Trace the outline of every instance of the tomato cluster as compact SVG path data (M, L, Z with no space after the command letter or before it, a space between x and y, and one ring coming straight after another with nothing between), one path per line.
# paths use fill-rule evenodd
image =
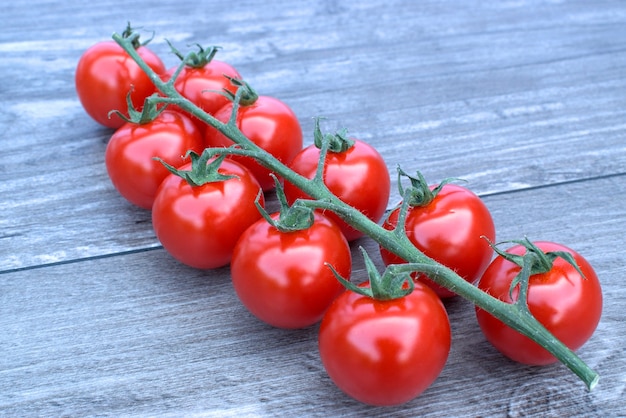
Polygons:
M299 203L311 197L287 179L281 179L250 156L217 156L203 152L207 148L231 147L235 143L222 132L177 107L154 104L149 98L160 96L152 82L120 46L113 42L101 42L86 50L76 68L76 92L86 111L97 123L115 129L105 151L105 164L113 186L132 204L151 211L154 232L166 251L179 261L194 268L211 269L229 265L234 289L242 304L261 321L280 328L301 328L320 323L319 346L321 361L335 385L357 400L374 405L397 405L414 399L438 377L446 362L450 348L450 325L442 299L456 294L430 280L427 274L417 272L408 279L411 289L400 296L378 297L364 295L341 282L353 273L350 242L364 235L336 213L317 211ZM323 136L317 120L314 144L304 148L301 128L295 112L279 99L258 94L231 64L213 59L218 48L202 49L184 56L172 47L183 64L167 69L160 58L139 42L129 26L123 35L132 39L137 52L162 80L169 80L178 93L220 122L234 124L249 140L306 179L318 177L320 163L323 182L330 192L387 230L401 231L417 249L493 296L508 303L516 303L522 285L527 287L527 305L536 318L573 350L579 348L593 333L600 317L602 302L600 284L590 265L576 252L553 243L523 243L494 256L495 226L486 204L469 189L446 181L430 186L419 173L414 177L400 171L401 177L412 184L401 191L403 201L383 218L389 202L391 180L384 159L372 146L343 132ZM529 364L545 364L555 360L548 352L484 311L476 309L477 320L488 341L510 359ZM524 284L519 279L524 253L542 260L543 271L537 268ZM266 194L274 189L281 204L280 211L268 215L264 209ZM379 253L385 265L395 265L407 262L382 246ZM362 289L375 283L364 281ZM232 113L236 98L238 110Z

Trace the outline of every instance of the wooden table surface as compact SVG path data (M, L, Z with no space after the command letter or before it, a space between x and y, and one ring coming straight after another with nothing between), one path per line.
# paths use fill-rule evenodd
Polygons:
M570 1L528 0L488 2L458 1L186 1L134 2L31 0L4 5L0 16L0 121L2 125L0 170L0 416L46 416L493 416L626 417L626 298L624 252L626 228L626 4L619 0ZM321 365L316 344L317 327L296 331L276 330L255 320L236 299L227 268L204 272L180 265L163 250L153 233L149 212L135 208L117 194L107 176L102 156L112 131L99 126L83 112L74 90L74 69L83 50L125 28L127 22L156 34L152 46L169 66L176 64L164 38L184 48L188 44L221 45L220 58L232 63L259 92L283 99L300 117L307 145L312 142L313 117L324 116L327 131L346 126L351 134L372 143L384 157L395 180L390 206L398 200L394 173L398 163L407 171L421 170L430 182L457 176L482 197L494 216L499 240L529 238L562 242L584 255L596 269L605 291L603 317L595 334L578 354L601 374L600 384L591 392L564 366L526 367L504 359L482 337L470 303L461 299L446 303L452 324L453 344L448 364L436 382L418 398L397 408L372 408L348 398L332 384ZM380 267L374 244L366 238L354 243L354 280L363 279L363 263L356 246L366 246Z

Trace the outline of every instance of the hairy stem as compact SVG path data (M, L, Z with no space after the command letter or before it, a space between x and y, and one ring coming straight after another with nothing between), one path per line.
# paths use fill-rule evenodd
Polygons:
M351 226L367 235L383 247L410 263L396 266L392 268L424 272L430 279L474 303L478 307L488 312L512 328L532 339L546 349L582 379L589 389L593 389L599 378L598 374L541 325L527 310L522 309L516 304L509 304L496 299L466 281L452 270L426 256L413 245L401 230L386 230L352 207L346 204L328 190L323 183L320 168L318 176L308 179L296 173L243 135L234 122L234 116L226 123L222 123L180 95L173 86L173 79L165 83L138 55L132 45L132 40L115 34L113 38L137 63L150 78L159 91L166 96L162 101L179 106L219 131L238 145L238 147L211 149L215 155L244 155L254 158L261 164L302 190L314 200L304 202L312 207L335 212ZM240 94L235 97L235 107L238 103ZM320 158L320 165L324 163L324 159Z

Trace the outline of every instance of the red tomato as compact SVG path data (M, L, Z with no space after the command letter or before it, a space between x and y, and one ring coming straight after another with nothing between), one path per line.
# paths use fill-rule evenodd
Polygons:
M156 236L168 252L179 261L192 267L203 269L215 268L227 265L230 261L234 247L239 237L250 225L258 220L261 216L254 203L261 187L249 171L239 164L225 158L219 169L220 174L238 176L227 180L211 182L200 186L191 186L185 179L171 173L159 187L152 209L152 221ZM191 164L186 164L179 169L188 171ZM265 202L261 195L261 204Z
M275 98L267 96L259 96L253 103L240 106L237 116L237 125L240 130L247 138L285 164L289 164L295 156L302 148L303 144L302 131L297 116L286 104ZM231 158L243 164L253 173L265 191L273 189L275 184L273 179L270 175L270 171L251 158L231 156ZM213 147L229 147L235 143L212 127L207 126L205 137L207 145ZM215 118L223 122L228 122L232 111L233 103L229 103L214 114Z
M380 154L370 145L360 140L356 139L353 146L344 152L328 152L325 163L323 178L329 190L344 202L359 210L374 222L378 222L386 210L390 193L390 182L389 173L385 162ZM321 151L314 145L310 145L298 153L289 165L291 169L308 178L313 178L316 172ZM363 236L361 232L353 228L334 213L326 213L329 217L339 225L346 238L351 241ZM311 198L286 180L284 187L287 198L291 205L297 198Z
M204 147L204 142L202 134L189 117L174 111L164 110L153 121L143 124L127 123L118 129L111 138L106 148L105 159L108 174L113 184L122 196L132 203L145 209L151 209L158 188L161 183L170 173L159 161L155 161L152 157L158 157L170 164L177 167L183 165L183 157L189 149L201 153Z
M480 198L468 189L452 184L445 184L432 201L424 206L409 207L406 220L406 233L412 243L427 256L455 271L468 282L476 281L487 267L493 255L493 251L485 237L491 241L495 241L495 226L489 211ZM432 287L441 298L453 297L454 293L421 275L420 279ZM381 247L381 255L385 265L407 263L403 259ZM382 225L385 229L392 230L397 224L400 208L395 208Z
M262 218L245 231L236 245L231 263L231 274L235 291L246 308L259 319L273 326L283 328L303 328L317 323L333 300L344 291L343 285L336 279L331 270L325 263L329 263L344 277L349 277L351 272L351 253L348 243L338 227L322 214L315 214L314 223L307 229L290 232L281 232ZM278 214L274 214L271 218L278 219Z
M131 92L132 103L135 108L141 108L146 98L157 91L151 80L117 43L113 41L104 41L96 44L85 51L79 60L76 70L75 79L76 90L80 101L86 112L97 122L109 128L118 128L126 122L116 114L109 115L110 110L118 110L128 117L127 93ZM137 46L137 52L147 64L158 74L164 74L166 69L160 58L153 52L145 46Z
M235 94L236 88L226 76L234 78L242 78L234 67L227 63L219 60L212 59L202 67L185 66L176 78L174 85L175 89L183 96L206 112L212 115L216 113L219 109L229 103L229 99L221 93L225 89ZM204 129L204 123L193 117L198 126ZM171 77L176 68L171 68L168 72L168 77Z
M332 381L345 393L364 403L381 406L399 405L415 398L433 383L445 366L451 344L451 331L446 311L441 301L430 288L420 283L416 283L414 291L403 298L380 301L348 290L339 296L327 311L321 323L319 334L319 347L321 360Z
M545 252L562 251L571 253L580 269L584 274L584 279L572 265L562 258L556 258L550 271L530 276L528 287L527 303L530 311L539 322L558 339L573 351L577 350L591 337L600 320L602 308L602 295L600 283L592 267L582 256L566 246L550 242L535 242L534 244ZM544 365L553 363L558 360L546 350L532 340L509 327L483 310L477 308L476 313L479 325L487 340L504 355L517 362L532 365ZM480 289L505 302L512 303L509 291L512 281L521 270L519 266L499 255L493 261L484 273L478 284ZM527 251L522 245L516 245L506 251L513 254L522 255ZM518 298L519 286L516 286L513 292L514 301Z

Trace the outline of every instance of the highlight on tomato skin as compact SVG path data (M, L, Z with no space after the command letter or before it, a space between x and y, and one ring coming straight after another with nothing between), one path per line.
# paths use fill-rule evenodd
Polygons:
M417 282L413 292L404 297L390 300L377 300L348 290L338 297L325 314L320 326L318 345L322 363L333 383L346 394L359 401L373 406L397 406L413 400L426 390L437 378L445 366L451 348L451 330L446 310L440 298L427 285Z
M551 333L573 351L580 349L592 336L601 318L603 299L600 281L590 263L580 254L568 247L558 243L543 241L533 242L539 249L545 252L560 251L570 253L583 274L582 277L575 267L562 258L556 258L550 271L529 276L527 301L530 312ZM480 308L476 308L476 316L480 327L487 340L500 352L511 360L528 365L548 365L558 361L553 355L529 338L512 329ZM519 285L513 291L511 300L510 291L511 283L521 270L519 266L499 255L491 263L477 284L478 288L507 303L512 303L519 296ZM517 255L522 255L527 251L523 245L515 245L505 252Z

